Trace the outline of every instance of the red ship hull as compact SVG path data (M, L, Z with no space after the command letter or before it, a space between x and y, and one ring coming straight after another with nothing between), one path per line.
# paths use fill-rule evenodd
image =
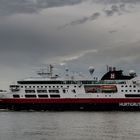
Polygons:
M4 99L0 99L0 109L20 110L94 110L98 111L103 110L101 111L113 110L111 111L115 110L134 111L140 111L140 98L118 98L112 99L114 98L109 98L103 99L105 98L96 99L86 98L78 99L80 98L75 99L71 98L53 99L20 99L22 98L18 99L12 98L14 99L8 98L2 98Z

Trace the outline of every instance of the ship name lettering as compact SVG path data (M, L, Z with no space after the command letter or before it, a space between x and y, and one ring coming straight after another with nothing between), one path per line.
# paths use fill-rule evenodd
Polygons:
M119 103L119 106L140 106L140 103Z

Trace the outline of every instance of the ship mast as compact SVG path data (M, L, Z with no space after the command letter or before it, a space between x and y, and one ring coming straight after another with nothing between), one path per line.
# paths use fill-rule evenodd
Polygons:
M47 68L42 68L36 73L43 78L52 78L53 76L53 66L51 64L48 66L48 70L45 69Z

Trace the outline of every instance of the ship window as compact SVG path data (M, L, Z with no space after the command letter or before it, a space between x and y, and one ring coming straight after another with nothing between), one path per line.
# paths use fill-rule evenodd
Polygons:
M47 86L44 87L47 88Z
M74 87L76 87L75 85Z
M48 98L48 95L46 94L41 94L37 96L40 98Z
M25 95L26 98L36 98L36 95L32 94L33 95L28 94L30 95Z
M47 90L37 90L38 93L47 93Z
M35 88L35 86L32 87Z
M12 92L16 92L20 90L18 89L11 89Z
M36 87L39 88L39 86Z
M140 92L140 90L137 91Z
M25 93L35 93L35 90L25 90Z
M134 85L133 87L135 88L137 86Z
M43 86L40 87L43 88Z
M124 86L127 87L127 85Z
M60 98L60 95L56 94L58 95L50 95L51 98Z
M128 90L131 92L133 90Z
M27 86L24 87L27 88Z
M59 88L59 86L56 87Z
M125 97L138 97L139 99L140 95L140 94L126 94Z
M69 88L69 86L66 87Z
M59 90L49 90L50 93L59 93Z
M10 88L19 88L21 86L17 85L10 85Z
M125 87L123 85L120 87Z
M76 93L76 90L74 89L71 91L74 93Z
M123 90L120 91L123 92Z
M31 88L31 86L28 87Z
M131 85L128 87L133 87Z
M136 92L136 90L133 91Z
M14 94L13 97L15 98L19 98L21 97L17 94Z
M23 86L20 87L23 88Z
M127 90L124 91L127 92Z
M51 88L51 86L48 87Z
M66 90L64 88L63 93L66 93Z

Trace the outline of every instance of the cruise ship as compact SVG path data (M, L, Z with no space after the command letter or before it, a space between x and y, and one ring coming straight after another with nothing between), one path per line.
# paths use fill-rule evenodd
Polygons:
M59 75L54 73L52 65L49 65L47 72L43 69L38 72L38 77L23 79L25 80L20 80L13 84L9 86L9 91L0 90L0 109L19 110L40 110L44 111L49 110L90 110L101 111L99 110L105 111L109 110L111 111L115 110L130 111L136 111L134 110L140 111L140 79L137 75L132 69L129 73L130 74L124 75L122 70L118 70L114 67L107 67L107 72L99 79L93 77L92 79L86 78L79 78L69 74L69 68L64 69L66 70L64 78ZM94 67L89 67L89 71L92 76L94 71Z

